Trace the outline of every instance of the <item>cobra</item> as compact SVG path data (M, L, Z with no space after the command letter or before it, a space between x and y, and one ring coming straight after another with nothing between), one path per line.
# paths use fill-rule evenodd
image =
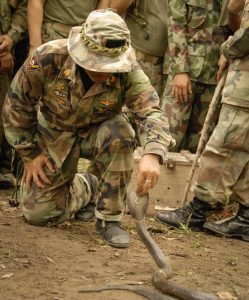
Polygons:
M127 204L131 215L136 225L137 232L141 240L148 250L159 269L152 275L152 282L155 288L163 293L163 294L149 287L134 285L111 285L99 288L82 289L78 292L84 293L91 292L99 292L107 290L127 290L141 295L150 300L171 300L175 299L190 300L221 300L221 298L215 294L211 294L185 287L170 281L172 274L172 268L169 260L163 253L159 247L149 234L146 227L145 218L149 203L149 196L147 195L140 197L135 193L133 188L129 187L127 194ZM167 295L173 296L173 298Z

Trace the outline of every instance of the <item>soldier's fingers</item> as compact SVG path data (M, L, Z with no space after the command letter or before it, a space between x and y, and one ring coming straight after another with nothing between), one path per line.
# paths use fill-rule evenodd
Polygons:
M50 160L47 158L45 162L45 163L47 167L51 172L55 172L55 170Z
M31 173L27 172L26 171L25 182L28 193L30 191L31 187L31 183L32 177Z
M183 101L186 102L188 101L188 91L187 87L185 87L183 88L182 89Z
M40 180L38 176L38 174L34 173L33 175L33 179L36 186L42 189L45 187L41 181Z
M138 176L137 178L137 182L136 191L139 195L140 194L143 188L145 177L141 176Z
M40 172L38 172L39 177L41 178L43 182L47 184L51 184L51 182L43 171L42 169Z
M174 86L173 85L171 95L172 97L176 97L176 87Z
M183 103L184 101L183 92L182 88L178 88L177 91L177 96L178 102Z

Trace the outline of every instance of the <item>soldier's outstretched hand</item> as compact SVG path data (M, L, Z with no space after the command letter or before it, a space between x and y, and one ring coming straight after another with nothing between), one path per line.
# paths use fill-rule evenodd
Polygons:
M43 153L41 154L31 161L27 162L24 163L24 179L26 186L27 190L30 191L32 182L34 182L36 186L42 189L45 188L46 183L47 184L51 184L51 182L47 177L44 171L44 168L48 168L51 172L54 172L54 168L48 157Z
M149 189L154 187L155 186L160 175L160 169L159 156L154 154L146 154L141 158L138 166L137 175L137 182L136 193L137 193L141 196L142 196L148 193Z

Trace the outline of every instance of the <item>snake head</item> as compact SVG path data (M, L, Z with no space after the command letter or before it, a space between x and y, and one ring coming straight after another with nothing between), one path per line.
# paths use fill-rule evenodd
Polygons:
M136 194L132 187L129 186L127 192L127 196L126 201L127 199L127 205L129 209L131 216L136 220L143 220L146 214L148 208L149 202L149 195L147 194L143 196L138 196L140 195Z

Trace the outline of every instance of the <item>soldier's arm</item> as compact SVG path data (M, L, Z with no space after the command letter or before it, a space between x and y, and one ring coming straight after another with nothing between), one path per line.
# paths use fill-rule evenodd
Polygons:
M125 103L132 114L136 124L138 136L141 144L144 148L144 154L155 154L161 157L161 161L163 160L167 149L171 148L175 143L174 139L170 135L168 123L167 119L161 110L159 98L155 90L151 85L148 78L138 65L137 69L127 74L125 80Z
M187 55L188 55L186 26L187 24L187 9L184 0L169 0L169 6L168 4L169 14L168 39L171 64L170 68L173 74L173 75L181 73L185 73L189 72L189 69Z
M243 9L245 4L245 0L230 0L228 4L228 8L229 12L233 13L234 14L238 14L236 15L240 14Z
M29 40L30 46L29 55L31 55L34 50L39 47L42 43L42 33L43 11L45 0L28 0L28 24Z
M17 1L17 6L13 13L9 31L8 31L7 35L11 38L14 44L15 44L21 40L27 33L27 0L19 0L21 1Z
M13 7L14 11L14 12L11 18L10 26L8 30L4 35L0 35L0 56L4 56L8 55L12 48L14 44L18 42L24 37L27 32L27 0L21 0L17 2L17 7Z
M249 55L249 21L248 19L244 21L243 22L243 27L236 31L233 36L230 37L226 42L222 44L221 49L222 54L228 59L233 59L240 58L246 55Z
M117 10L118 14L123 15L125 15L127 11L130 6L134 1L135 0L109 0L109 7Z
M17 73L9 88L3 109L3 121L5 130L5 134L8 141L19 153L24 161L29 161L38 156L42 152L36 142L37 130L37 114L36 107L38 102L42 96L45 77L41 60L39 56L35 56L33 57L29 57Z
M235 0L230 0L227 7L228 11L229 19L228 24L229 22L229 26L233 31L234 32L239 29L241 21L241 17L240 14L243 9L245 2L245 0L239 0L233 1Z
M99 0L98 3L96 10L97 9L102 9L110 7L109 5L110 1L111 0Z

